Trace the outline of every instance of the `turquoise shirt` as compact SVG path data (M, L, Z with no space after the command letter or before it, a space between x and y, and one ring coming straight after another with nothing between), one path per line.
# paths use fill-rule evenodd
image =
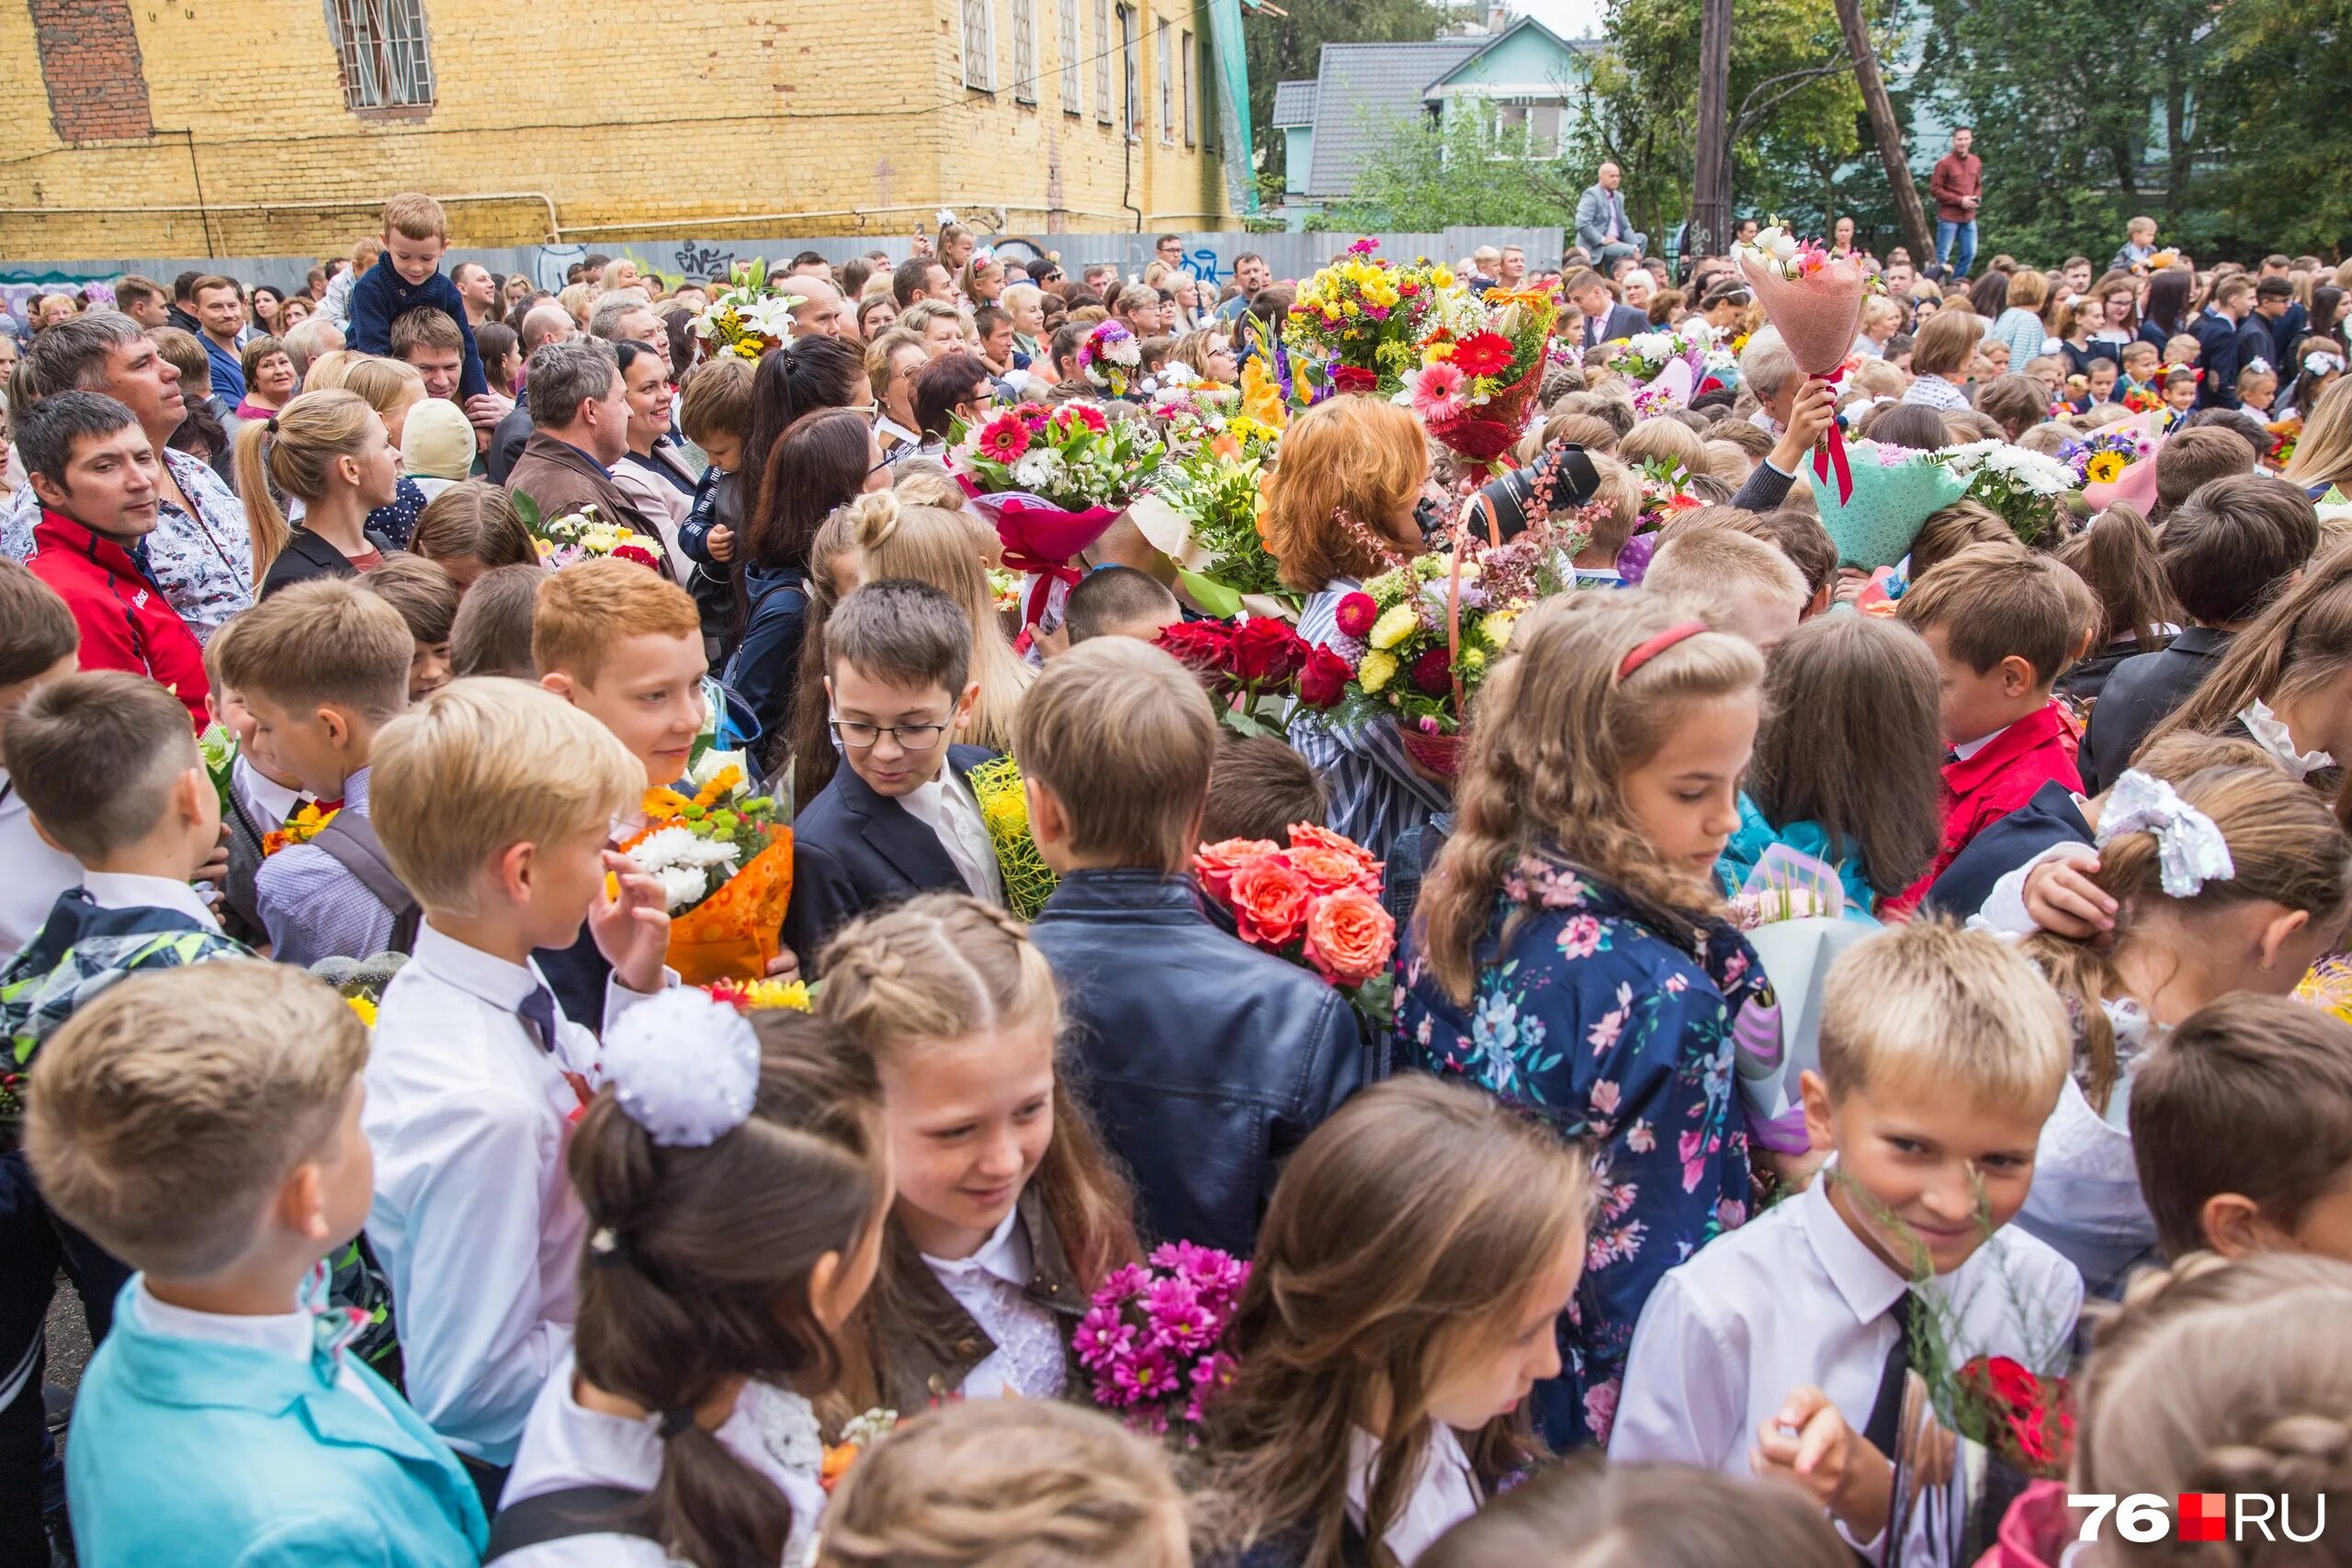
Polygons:
M90 1360L78 1393L67 1450L67 1482L79 1559L85 1568L150 1568L165 1563L284 1568L468 1568L479 1562L488 1534L479 1495L454 1455L390 1386L355 1359L345 1362L382 1407L337 1384L335 1362L321 1352L305 1362L256 1348L155 1333L144 1325L133 1300L141 1281L135 1276L119 1298L113 1329Z
M1879 897L1864 876L1858 846L1848 845L1843 858L1832 858L1827 831L1814 820L1797 820L1776 829L1763 816L1751 798L1742 792L1738 800L1740 823L1718 858L1716 869L1719 883L1727 896L1735 896L1768 850L1776 843L1836 866L1845 893L1844 918L1874 926L1880 923L1874 914Z

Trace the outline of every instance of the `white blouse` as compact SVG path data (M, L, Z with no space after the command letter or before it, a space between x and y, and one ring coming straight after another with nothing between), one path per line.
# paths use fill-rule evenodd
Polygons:
M1020 1397L1050 1400L1062 1396L1068 1367L1060 1331L1052 1313L1024 1294L1035 1273L1031 1244L1016 1207L976 1253L965 1259L942 1259L923 1254L922 1260L940 1282L994 1343L996 1348L967 1373L959 1391L965 1398L1003 1397L1008 1392Z
M1467 1456L1452 1427L1432 1420L1420 1472L1403 1507L1383 1535L1385 1545L1407 1568L1455 1525L1476 1514L1481 1506L1480 1491ZM1350 1519L1360 1529L1364 1525L1373 1467L1381 1445L1374 1435L1361 1427L1351 1427L1347 1500Z

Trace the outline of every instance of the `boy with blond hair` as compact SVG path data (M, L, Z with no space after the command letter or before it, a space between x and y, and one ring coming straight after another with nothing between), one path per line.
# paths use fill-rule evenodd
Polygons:
M0 556L0 723L41 684L77 671L79 634L72 611L62 599L20 563ZM5 745L0 745L0 964L14 956L38 931L58 895L79 881L80 871L74 859L41 838L6 770Z
M1691 527L1678 531L1657 548L1643 581L1645 587L1716 630L1744 638L1768 657L1796 627L1811 596L1804 578L1783 554L1770 545L1729 526Z
M2064 1357L2082 1300L2081 1276L2052 1247L2009 1224L2030 1191L2041 1128L2056 1103L2073 1058L2069 1024L2055 993L2025 959L1989 934L1926 919L1890 928L1841 955L1825 980L1817 1068L1800 1077L1812 1147L1836 1156L1804 1191L1713 1242L1664 1277L1636 1325L1610 1449L1612 1462L1671 1461L1792 1482L1815 1495L1855 1546L1874 1561L1890 1516L1892 1473L1913 1346L1930 1336L1956 1366L1980 1355L2001 1355L2044 1372ZM1905 1560L1928 1561L1917 1540L1906 1540Z
M427 194L398 193L384 205L381 255L350 288L347 346L357 354L396 356L392 323L411 311L429 308L447 316L462 338L462 362L456 395L461 405L489 391L463 298L454 283L438 269L447 244L447 220L442 206Z
M476 1562L487 1538L484 1511L456 1459L396 1391L322 1330L325 1258L350 1244L368 1214L371 1162L361 1114L368 1034L352 1010L326 985L281 966L247 961L132 977L84 1008L44 1053L33 1076L26 1153L57 1213L139 1269L121 1294L116 1326L89 1361L76 1400L66 1472L79 1561L95 1568L130 1568L161 1562L344 1562L355 1557L453 1568Z
M1613 589L1625 586L1615 564L1638 521L1641 490L1631 470L1616 459L1595 453L1588 454L1600 479L1598 488L1577 514L1590 530L1589 541L1572 558L1573 586L1577 589Z
M397 1300L408 1390L421 1415L464 1456L488 1502L494 1500L538 1388L569 1347L585 1216L562 1165L566 1131L593 1092L598 1045L590 1030L560 1017L532 951L570 947L584 923L609 966L604 1021L676 980L663 965L669 923L659 885L609 848L610 823L642 799L645 772L623 742L584 713L522 682L488 678L456 681L383 730L377 764L382 784L376 825L391 864L424 911L413 956L388 986L379 1005L365 1117L376 1151L375 1197L367 1227Z
M540 685L606 728L641 764L639 790L673 784L684 775L710 712L703 693L707 669L696 605L684 589L631 562L606 558L585 561L548 575L539 586L530 637ZM609 966L590 936L579 933L568 949L543 951L535 955L567 1017L594 1030L602 1027Z
M2077 653L2079 596L2065 580L2073 575L2065 566L2009 541L1970 546L1922 574L1899 604L1898 617L1924 638L1942 674L1941 724L1949 758L1944 764L1945 820L1941 844L1925 876L1897 902L1907 909L1980 831L2030 801L2043 784L2055 781L2077 795L2084 789L2075 759L2074 724L2052 695L2052 683Z
M1244 1255L1251 1249L1281 1161L1374 1074L1353 1011L1337 990L1314 975L1246 945L1205 916L1191 873L1221 731L1199 682L1163 649L1115 636L1085 642L1049 662L1015 713L1015 750L1025 782L1033 837L1059 882L1031 931L1059 980L1080 1066L1080 1082L1107 1144L1133 1172L1145 1230ZM1390 919L1367 897L1358 912L1366 930L1387 926ZM1216 1160L1200 1158L1204 1147L1227 1151Z
M290 844L266 857L255 876L255 900L276 959L306 967L327 955L364 959L387 951L406 951L415 931L416 903L391 871L371 828L370 762L376 733L406 709L415 646L407 624L390 602L350 580L322 579L289 586L243 615L219 668L254 721L254 749L319 803L334 803L334 816L307 842Z

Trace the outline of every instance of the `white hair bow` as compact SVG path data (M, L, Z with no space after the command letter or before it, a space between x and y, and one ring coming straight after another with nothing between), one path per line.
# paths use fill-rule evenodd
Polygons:
M620 1109L663 1147L705 1147L742 1123L751 1114L759 1079L760 1046L752 1026L739 1012L693 987L673 987L633 1007L606 1033L600 1051L605 1077L615 1086Z
M2324 350L2315 350L2306 355L2302 361L2302 368L2307 374L2317 377L2345 369L2345 360L2341 355Z
M2227 881L2234 876L2234 865L2226 840L2211 818L2183 800L2168 783L2134 769L2120 776L2108 795L2095 841L2102 850L2117 838L2132 832L2150 831L2157 840L2161 884L2167 896L2183 899L2196 897L2209 881Z
M935 217L937 224L942 227L956 224L958 220L953 209L943 208L936 212Z

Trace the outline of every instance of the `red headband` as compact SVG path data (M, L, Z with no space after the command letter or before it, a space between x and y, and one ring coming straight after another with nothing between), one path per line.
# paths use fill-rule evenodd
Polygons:
M1657 656L1689 637L1707 632L1710 628L1702 622L1696 620L1679 624L1657 634L1636 646L1626 654L1617 669L1617 679L1622 682L1627 679Z

